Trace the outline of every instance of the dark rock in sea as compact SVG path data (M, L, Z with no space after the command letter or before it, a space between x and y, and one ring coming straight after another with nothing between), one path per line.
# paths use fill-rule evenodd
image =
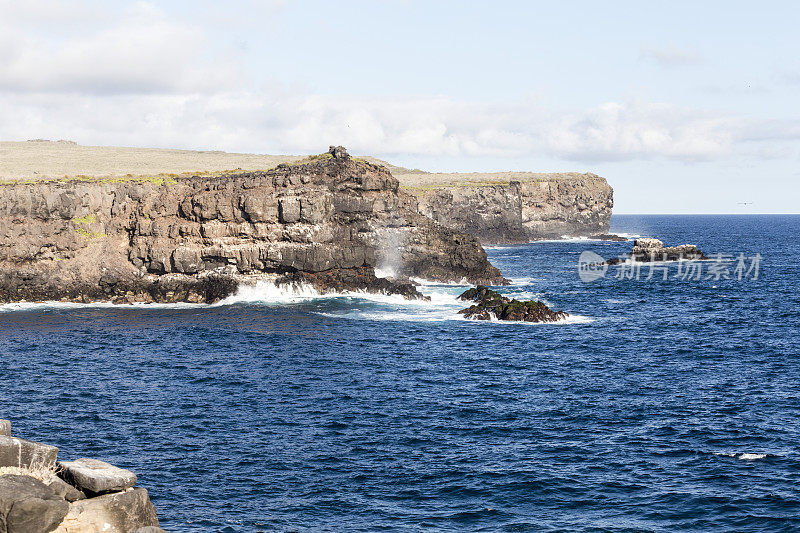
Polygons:
M114 491L121 491L134 486L138 477L131 471L117 467L100 460L87 458L81 458L73 461L61 461L57 463L58 474L61 478L83 491L96 494Z
M501 320L533 322L553 322L569 317L567 313L559 311L554 311L541 301L521 301L503 296L499 293L480 285L466 291L459 296L461 300L478 302L476 304L458 312L468 318L480 320L490 320L494 318Z
M419 213L416 198L399 189L399 183L385 167L350 157L342 147L334 147L327 153L265 171L190 176L13 182L0 185L0 302L58 300L64 301L163 302L213 303L234 293L239 285L266 278L309 278L321 289L375 290L418 297L409 286L393 287L393 280L375 281L374 269L377 264L393 264L399 277L492 284L507 282L474 237L448 229ZM373 270L370 280L362 273Z
M52 531L60 524L70 509L70 504L65 501L50 488L42 482L32 477L19 475L1 475L0 480L0 533L42 533Z
M675 261L682 260L704 260L708 259L696 245L685 244L672 247L665 247L662 241L652 238L635 239L632 251L628 257L622 257L612 258L607 261L608 264L613 265L623 262L628 259L640 262Z
M613 234L596 234L589 237L593 239L605 241L622 242L629 240L627 238L619 235Z
M58 452L58 448L45 444L9 436L0 436L0 467L19 467L42 466L51 466L55 463Z
M341 269L314 273L310 272L294 272L281 277L281 283L308 284L321 292L361 291L403 296L409 299L423 299L427 298L418 291L415 284L409 281L378 278L372 268L355 268L351 269Z

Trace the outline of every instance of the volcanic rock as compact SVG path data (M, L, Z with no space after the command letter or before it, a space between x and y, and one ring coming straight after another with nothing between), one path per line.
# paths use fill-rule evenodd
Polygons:
M500 320L534 322L553 322L569 317L567 313L560 311L554 311L541 301L521 301L503 296L499 293L480 285L466 291L459 296L460 300L477 302L476 304L458 312L468 318L480 320L490 320L494 318Z
M444 227L419 213L416 198L400 190L398 182L385 167L350 157L342 147L332 147L328 153L258 172L232 172L210 175L20 181L0 182L0 302L46 300L136 302L215 302L235 292L240 284L270 276L277 284L308 276L323 290L344 288L417 295L407 287L389 287L395 282L374 277L374 267L392 263L399 277L492 284L506 283L499 270L491 265L477 238Z

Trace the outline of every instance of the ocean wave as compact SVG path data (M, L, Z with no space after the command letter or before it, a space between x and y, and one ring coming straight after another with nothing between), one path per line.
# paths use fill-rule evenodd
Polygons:
M367 301L380 304L408 306L415 307L429 307L445 301L455 301L455 297L444 293L419 291L430 298L430 300L414 299L407 299L400 295L383 294L364 291L320 292L310 285L306 284L284 284L278 285L268 281L260 281L250 285L240 285L236 293L212 305L217 306L240 304L286 305L318 300L345 299Z
M472 286L472 284L468 282L466 278L463 278L459 281L452 281L446 282L429 280L424 278L414 277L410 277L409 280L423 287L465 287Z
M539 239L530 241L530 244L538 244L561 243L575 243L598 242L605 242L600 239L591 238L586 236L576 237L566 236L556 239Z
M252 284L242 284L233 295L213 304L183 303L125 303L99 302L85 303L63 302L43 302L39 303L21 302L0 305L0 312L14 312L95 308L177 309L217 308L236 305L247 305L276 307L318 303L311 312L325 317L368 320L425 322L444 321L468 321L473 322L532 325L582 324L592 322L593 318L580 315L572 315L556 322L540 323L492 320L488 321L478 321L464 317L458 311L472 304L457 299L465 285L428 282L418 288L428 299L407 299L402 296L356 291L321 293L309 284L284 284L278 285L271 281L262 280ZM550 305L540 294L528 291L516 292L510 291L509 296L525 299L539 299ZM326 305L326 301L345 302L338 305Z
M713 452L712 451L713 455L727 457L735 458L740 460L749 461L764 459L770 457L779 457L778 455L766 453L738 452Z
M186 302L164 303L139 302L129 303L114 303L109 301L87 302L86 303L78 302L45 301L43 302L17 302L0 304L0 313L9 312L43 311L52 310L67 310L97 308L112 308L117 309L122 308L151 309L177 309L198 308L207 307L207 304L190 303Z
M571 314L565 318L552 322L534 322L507 320L499 320L492 314L490 314L490 320L480 320L472 318L466 318L462 315L458 315L458 319L475 323L492 324L503 324L529 326L544 326L584 324L595 322L595 318L582 315Z

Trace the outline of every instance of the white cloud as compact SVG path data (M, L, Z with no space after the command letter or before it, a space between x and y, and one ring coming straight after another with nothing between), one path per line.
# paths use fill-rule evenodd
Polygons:
M723 158L752 144L800 139L800 124L790 121L755 121L727 116L714 115L663 104L627 103L606 103L595 108L566 115L546 114L535 102L497 105L454 101L446 98L387 99L330 97L287 93L229 92L216 94L84 95L42 93L34 94L7 94L0 99L0 138L68 138L83 143L209 148L243 151L298 153L318 152L330 144L342 144L357 153L511 157L543 155L578 161L604 161L664 158L690 161Z
M578 161L653 159L709 160L748 150L756 157L785 153L780 146L766 152L760 143L795 142L800 136L797 120L762 121L664 104L629 101L604 103L595 107L568 111L547 108L541 102L523 100L494 103L466 101L441 96L417 97L329 96L275 86L257 89L233 56L213 56L212 35L203 25L177 21L152 4L140 2L118 12L101 3L42 0L23 3L0 0L0 139L63 138L89 144L208 148L241 151L297 153L319 152L330 144L344 144L353 152L380 155L404 154L440 156L499 157L546 156ZM690 58L684 53L650 51L648 57L677 64ZM284 2L275 1L257 8L262 19L281 10Z
M663 67L675 67L695 65L702 63L703 59L699 53L671 45L663 47L642 47L640 51L640 60L651 62Z
M138 3L116 14L100 8L94 12L96 20L89 28L83 27L85 20L80 14L61 8L60 2L40 2L37 12L46 14L43 20L37 22L32 6L13 7L8 3L2 3L4 17L0 23L0 88L17 91L69 92L108 94L168 92L207 92L217 90L226 84L243 82L240 71L231 66L232 58L222 58L214 63L197 60L204 55L205 35L198 29L168 20L164 13L150 3ZM51 25L61 26L66 35L56 36L42 28Z

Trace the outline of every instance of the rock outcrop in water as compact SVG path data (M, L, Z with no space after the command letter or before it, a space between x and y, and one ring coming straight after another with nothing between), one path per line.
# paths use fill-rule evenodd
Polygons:
M10 422L0 419L0 533L80 533L93 532L126 533L130 532L149 533L161 532L155 509L145 489L136 487L136 476L131 472L98 460L88 459L56 463L58 449L52 446L10 436Z
M687 244L671 247L665 247L662 241L652 238L642 238L634 241L634 245L632 251L628 257L612 258L606 262L613 265L626 260L634 260L640 262L671 261L686 260L704 260L708 259L696 245Z
M604 178L591 174L575 174L539 175L535 178L501 184L437 186L409 189L418 199L420 212L449 228L475 236L484 244L504 244L525 243L535 240L608 234L613 204L613 190Z
M342 147L331 148L330 152L291 164L281 164L272 171L228 173L212 176L12 182L0 185L0 302L41 300L139 302L215 302L235 292L239 284L265 279L281 283L309 283L321 291L337 289L365 290L419 296L411 283L375 277L375 266L393 272L398 279L412 276L440 281L468 280L473 283L501 284L505 282L475 238L440 226L419 214L415 198L399 190L398 181L382 166L351 158Z
M503 296L499 293L491 290L484 286L480 285L466 291L459 296L460 300L477 302L470 307L458 312L466 317L479 320L489 320L493 319L513 321L538 322L553 322L569 317L567 313L559 311L554 311L541 301L521 301Z

